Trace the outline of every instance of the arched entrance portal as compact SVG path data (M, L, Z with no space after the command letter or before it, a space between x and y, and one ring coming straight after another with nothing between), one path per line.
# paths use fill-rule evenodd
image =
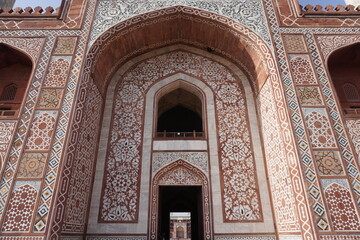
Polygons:
M252 87L248 86L243 93L253 92L252 96L245 101L252 99L254 108L254 98L259 102L258 109L261 123L271 191L276 197L270 203L266 181L259 181L259 188L254 184L253 191L246 191L242 194L241 181L235 181L226 188L237 187L234 195L221 197L230 191L211 190L214 216L220 216L208 221L214 221L214 235L218 236L237 229L235 235L268 233L275 236L273 219L277 219L276 225L279 232L293 232L298 234L303 229L304 239L311 235L312 230L302 184L299 188L300 171L296 156L291 130L279 76L272 52L260 37L239 23L216 14L184 6L176 6L131 18L113 27L96 40L89 50L83 72L73 122L65 159L72 164L64 164L61 179L67 179L60 183L58 196L68 196L58 200L54 211L60 216L55 218L52 229L52 236L58 236L63 229L73 229L73 219L79 219L77 225L84 235L89 236L106 234L110 236L135 237L146 240L149 235L156 239L158 209L148 212L151 201L159 201L151 197L154 191L150 176L150 163L153 158L150 147L157 147L152 144L147 131L136 134L136 145L129 145L129 141L123 141L113 145L123 147L125 157L129 150L135 150L137 162L128 165L137 169L129 172L135 175L129 178L121 174L110 175L118 168L111 169L113 163L123 166L117 158L110 159L109 164L105 162L110 154L107 150L111 119L112 108L108 101L113 102L108 90L114 94L115 84L109 83L114 79L119 82L125 82L123 76L135 63L147 58L152 54L161 55L169 51L169 47L179 44L212 50L204 54L211 58L216 57L237 75L243 70ZM217 135L209 135L211 173L209 177L212 188L217 184L219 189L223 172L218 165L225 163L217 160L220 150L216 147ZM254 146L256 169L252 163L246 161L254 171L242 171L253 174L253 183L257 176L266 176L263 157L255 154L262 152L261 143L252 145L248 140L248 146ZM231 93L232 88L224 87L216 90L220 97L232 104L241 103L233 95L242 95L236 91ZM240 140L234 138L230 145L224 144L224 156L229 153L236 157ZM234 208L225 201L236 202L235 196L244 201L236 204L244 206L246 201L259 207ZM102 190L104 180L110 179L108 183L114 183L113 175L118 177L118 183ZM143 90L153 84L153 79L144 85L140 78L137 90ZM84 204L75 211L68 211L77 202L89 203L91 199L91 204ZM133 122L141 130L140 123L144 119L140 118ZM130 191L123 191L122 184L133 187ZM175 69L181 67L181 63L174 58ZM124 202L119 202L117 196L127 196ZM198 156L205 149L203 144L199 146ZM204 217L204 229L211 228ZM248 122L256 122L258 118L254 115ZM137 97L144 97L144 92L137 91ZM236 180L241 180L240 175L236 176L230 172ZM259 133L256 123L253 133ZM90 187L94 181L92 198ZM267 212L266 218L262 218L262 212ZM149 73L159 73L148 68ZM153 121L147 126L145 121L145 126L153 127ZM290 170L297 175L289 176ZM274 208L275 218L270 214ZM133 113L144 113L143 109ZM244 198L251 193L254 197ZM176 72L186 72L188 68ZM221 183L231 183L227 179ZM292 164L290 169L286 160ZM240 121L231 121L234 125ZM301 222L298 216L304 216ZM225 138L230 134L222 134ZM155 214L155 222L151 214ZM206 230L204 235L208 238Z
M151 224L150 234L149 239L170 239L170 212L187 212L191 213L191 240L197 240L212 239L211 222L209 199L209 183L205 174L199 169L183 160L178 160L160 170L154 177L152 185L152 191L151 214L150 218Z

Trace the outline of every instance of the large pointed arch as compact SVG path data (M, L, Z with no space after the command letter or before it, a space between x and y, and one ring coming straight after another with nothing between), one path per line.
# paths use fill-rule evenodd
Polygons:
M84 66L70 135L68 149L64 166L62 180L57 205L55 210L56 214L52 236L59 236L60 229L72 229L72 223L67 223L62 226L62 215L65 210L68 193L67 184L77 181L72 175L71 168L82 165L87 162L86 167L90 170L86 174L89 184L94 175L93 170L96 157L82 159L86 156L96 156L97 143L100 136L99 128L102 112L95 109L102 109L104 105L108 83L119 67L132 65L131 59L141 55L145 55L151 50L162 48L166 53L166 47L178 43L192 46L205 50L212 54L222 57L233 63L245 72L252 85L255 95L259 100L259 109L264 139L266 156L269 161L270 185L274 194L279 197L291 198L287 205L287 215L283 215L281 199L274 199L275 211L280 215L276 218L279 231L286 232L290 230L298 233L309 239L313 239L315 227L311 220L310 208L307 204L304 187L302 183L301 171L292 132L286 103L280 78L273 53L262 39L256 33L237 22L217 14L189 7L175 6L140 15L122 22L110 29L98 38L90 48ZM285 175L280 177L275 172L280 164ZM85 201L89 201L90 191L83 194ZM287 178L291 180L291 186L283 179ZM81 155L78 149L87 153ZM180 27L184 27L183 31L178 31ZM280 144L273 146L274 141ZM92 128L92 134L87 132Z

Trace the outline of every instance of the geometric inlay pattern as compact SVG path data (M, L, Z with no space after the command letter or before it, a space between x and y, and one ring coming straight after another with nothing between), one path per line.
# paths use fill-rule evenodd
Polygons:
M321 176L332 176L345 175L341 159L338 151L314 151L315 158L317 165L318 170Z
M300 85L313 84L317 84L317 80L314 74L314 72L309 59L307 55L291 55L290 58L290 64L295 83L296 84Z
M62 96L63 90L61 89L42 89L40 95L37 105L37 108L42 109L49 109L58 108L60 104L60 100Z
M340 148L340 152L342 156L344 167L346 169L348 178L351 184L350 185L354 191L358 207L360 204L360 174L358 166L356 163L356 159L355 154L352 149L342 120L340 111L336 102L335 97L331 89L333 88L330 84L326 69L325 69L321 59L320 53L315 42L314 35L310 34L305 34L306 40L310 50L311 50L311 55L321 87L326 104L329 110L332 125L334 126L334 130L336 134L336 138L338 139L338 145ZM335 48L344 44L340 41L341 42L334 43Z
M45 87L64 87L66 82L70 67L70 65L71 57L53 57L48 69L48 70L44 84Z
M358 240L360 239L360 235L322 235L324 236L320 236L320 240Z
M217 120L219 124L219 145L221 150L219 156L223 189L222 194L225 221L250 221L262 219L260 208L258 189L255 174L255 169L249 129L247 121L247 112L243 94L238 82L225 67L204 57L181 51L176 51L146 60L124 74L115 91L115 95L111 133L106 164L103 193L100 214L100 220L109 222L136 221L137 217L137 206L139 190L137 186L140 181L141 152L143 112L145 92L155 81L179 72L187 72L204 80L213 90L216 94L215 99L217 110ZM237 121L232 121L226 118L236 116ZM238 174L240 171L247 174Z
M345 119L346 126L353 144L358 157L359 160L360 152L360 119ZM359 162L360 164L360 161Z
M321 106L323 105L323 101L321 95L319 87L315 86L300 86L302 87L297 87L298 95L298 97L302 106Z
M164 174L161 179L158 180L158 184L161 185L202 185L202 179L195 173L187 168L181 166L176 168L172 169Z
M160 169L166 165L177 160L181 159L188 162L197 167L206 173L208 173L208 153L206 152L155 152L153 153L152 164L152 169L153 173L155 173Z
M2 231L7 231L5 232L12 231L29 231L31 224L31 220L34 210L35 202L36 204L37 190L32 186L26 184L16 189L11 195L11 197L6 214L3 226L2 227Z
M54 52L53 54L58 55L69 55L73 54L75 49L77 38L78 37L58 37L57 40Z
M360 223L358 215L347 183L347 179L322 179L323 188L325 188L325 196L333 224L334 230L360 230Z
M307 47L306 49L305 41L303 35L283 35L283 37L285 48L286 49L288 53L303 53L307 52Z
M304 111L306 125L308 129L309 134L312 146L315 148L336 148L335 139L329 123L329 119L326 116L325 109L317 109L303 108L303 113Z
M47 153L24 153L24 154L20 162L20 165L17 174L17 178L40 178L42 177L46 159L47 157Z
M84 224L86 221L87 208L88 197L91 192L91 185L93 170L94 163L93 158L96 154L97 144L97 134L93 134L99 132L102 101L101 96L95 84L92 81L89 86L86 99L85 98L86 104L83 110L84 114L82 120L81 131L76 148L76 161L68 166L68 171L71 171L71 178L67 181L72 184L68 187L67 203L65 208L64 221L67 223L63 225L63 231L74 231L75 228L78 231L84 231Z
M26 145L26 149L31 150L48 150L51 142L57 115L57 111L36 111L35 114L30 131Z
M214 239L217 240L274 240L277 238L274 236L215 236Z
M268 164L269 178L273 201L274 209L274 213L279 222L277 225L280 231L297 231L300 229L298 216L296 215L295 200L293 194L293 186L286 180L290 178L287 162L283 160L287 158L286 157L283 140L281 136L281 127L278 121L277 109L274 101L275 97L273 91L270 81L267 81L264 85L260 93L259 100L260 100L262 123L262 131L264 134L264 148L267 158Z
M10 142L11 138L13 134L14 129L16 122L14 121L6 121L2 120L1 122L0 120L0 151L5 151L8 149L8 145Z

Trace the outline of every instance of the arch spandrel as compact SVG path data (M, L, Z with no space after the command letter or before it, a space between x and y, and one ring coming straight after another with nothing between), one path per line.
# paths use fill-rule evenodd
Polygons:
M179 43L193 46L207 50L211 53L222 56L241 66L242 70L246 73L248 78L252 80L255 89L260 89L266 80L271 71L275 66L272 53L263 38L253 31L235 21L214 13L198 10L190 7L176 6L153 12L146 13L140 16L134 17L111 28L97 39L89 50L86 71L91 71L91 75L103 96L110 78L120 66L133 57L155 49Z
M181 0L162 1L150 0L141 0L137 1L129 0L119 0L115 1L99 1L97 8L92 32L90 38L91 44L101 35L120 22L128 20L135 16L140 19L143 15L143 14L153 10L155 15L162 14L162 11L173 8L192 8L194 9L189 11L202 11L202 15L206 16L212 13L223 15L224 21L228 18L245 26L255 32L264 39L268 46L271 46L271 42L264 11L263 5L261 0L253 0L241 1L237 0L219 1L213 1L205 3L201 1Z

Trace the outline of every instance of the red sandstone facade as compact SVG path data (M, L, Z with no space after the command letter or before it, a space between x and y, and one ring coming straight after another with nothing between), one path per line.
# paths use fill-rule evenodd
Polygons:
M351 240L360 239L360 119L360 30L359 9L353 6L331 7L307 6L302 10L296 0L267 0L202 2L182 0L160 1L127 1L64 0L59 8L0 8L0 239L15 240L70 239L169 239L171 230L167 218L170 211L191 211L191 239L246 240L258 239ZM199 130L166 130L161 124L163 114L179 106L194 114L194 119L199 119Z

